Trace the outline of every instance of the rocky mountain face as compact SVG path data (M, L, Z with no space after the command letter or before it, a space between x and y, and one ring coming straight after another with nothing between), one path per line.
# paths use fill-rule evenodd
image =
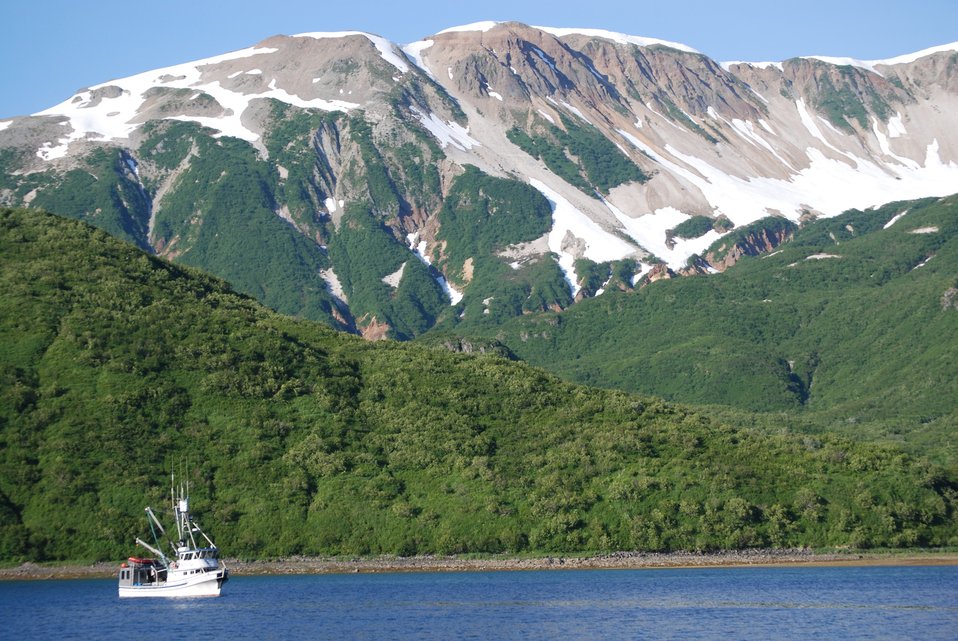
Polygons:
M536 310L561 309L610 289L629 290L650 279L686 269L723 269L740 255L775 246L801 221L896 200L953 193L958 182L958 43L886 61L799 58L777 63L718 63L684 45L591 30L559 30L512 23L482 23L449 30L402 48L376 36L359 32L272 37L248 49L104 83L32 116L0 120L0 204L35 207L85 220L158 255L214 273L280 311L320 320L371 337L413 338L440 323L493 322Z

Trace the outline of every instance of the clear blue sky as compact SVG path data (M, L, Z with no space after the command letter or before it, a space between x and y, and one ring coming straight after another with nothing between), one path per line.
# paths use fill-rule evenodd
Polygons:
M958 40L958 0L807 0L785 3L774 0L717 1L687 0L571 0L536 1L510 0L231 0L156 0L149 2L106 0L4 0L0 9L0 118L35 112L65 100L80 88L143 71L243 48L273 35L318 31L358 30L376 33L401 44L419 40L444 28L484 20L514 20L534 25L597 28L682 42L718 60L777 61L800 55L847 56L862 59L882 59Z

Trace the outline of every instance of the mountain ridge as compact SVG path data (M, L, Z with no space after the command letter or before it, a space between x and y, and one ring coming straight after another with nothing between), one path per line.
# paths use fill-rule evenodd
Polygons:
M280 310L324 318L334 326L398 337L415 336L444 315L489 309L518 294L526 300L501 311L565 307L582 298L578 262L635 264L629 280L639 282L661 262L677 273L724 234L771 215L796 221L837 215L846 209L951 192L958 176L958 139L947 115L958 105L958 55L946 45L868 65L837 65L814 58L792 58L776 66L722 65L686 46L595 30L540 28L514 23L481 23L446 30L403 48L363 31L274 36L246 49L96 85L41 113L0 123L1 203L36 206L119 230L139 246L213 270ZM448 261L442 238L443 202L470 165L489 176L530 186L552 205L552 225L538 237L508 237L484 254ZM391 236L375 243L392 257L368 275L367 296L334 257L345 219L355 226L349 207L366 207L378 223L365 229ZM260 246L245 274L224 252L256 244L249 222L270 212L302 238L273 240L302 258L292 286L277 284L275 250ZM210 196L218 182L239 180L238 174L199 168L211 153L260 184L224 213ZM409 261L438 284L383 288L377 284ZM668 231L699 215L732 223L695 237L671 237ZM216 231L247 235L228 244L201 242L216 218L229 215L245 219ZM52 191L65 185L102 194L70 200ZM517 280L513 295L478 282ZM281 306L264 292L288 289ZM323 299L316 305L290 299Z

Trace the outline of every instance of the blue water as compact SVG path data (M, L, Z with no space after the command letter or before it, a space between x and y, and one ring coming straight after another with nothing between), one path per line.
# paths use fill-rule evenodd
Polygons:
M210 599L118 599L114 580L0 582L0 639L326 639L345 640L416 639L443 640L476 639L595 640L690 639L772 640L777 639L958 639L958 567L871 567L867 568L777 568L511 572L235 577L225 586L223 597Z

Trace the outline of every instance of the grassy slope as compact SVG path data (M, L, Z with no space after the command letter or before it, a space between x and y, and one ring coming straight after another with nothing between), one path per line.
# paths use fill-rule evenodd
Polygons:
M404 344L369 344L316 324L276 315L209 276L150 257L83 224L33 212L0 209L0 559L105 559L128 555L134 535L144 535L143 505L164 506L166 476L172 464L189 467L196 510L219 544L232 555L330 554L736 548L763 545L937 545L958 543L956 480L934 466L887 447L857 444L831 436L811 438L731 428L687 409L652 399L572 385L527 365L489 356L473 357Z
M911 431L918 447L954 464L958 459L951 438L958 408L958 308L946 302L946 293L958 285L958 197L886 205L874 211L855 211L808 226L771 256L744 260L724 274L656 282L636 294L611 292L559 314L528 316L498 328L460 326L457 332L497 338L521 358L572 380L701 404L718 404L757 412L787 413L791 418L850 431L895 437ZM883 225L906 208L910 212L887 230ZM934 233L911 233L933 227ZM825 253L833 258L808 259Z

